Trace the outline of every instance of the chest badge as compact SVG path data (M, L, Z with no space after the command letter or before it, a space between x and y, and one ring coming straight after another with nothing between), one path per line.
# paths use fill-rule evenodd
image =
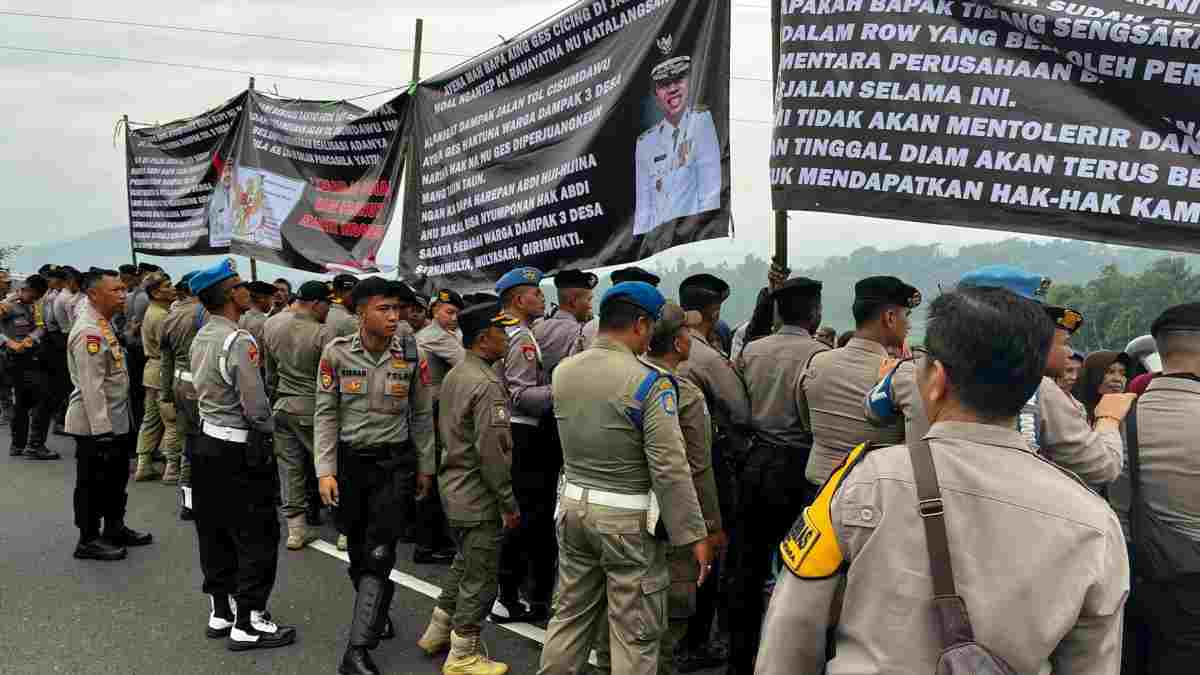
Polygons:
M361 393L362 387L362 381L358 380L354 380L347 383L347 388L350 393Z

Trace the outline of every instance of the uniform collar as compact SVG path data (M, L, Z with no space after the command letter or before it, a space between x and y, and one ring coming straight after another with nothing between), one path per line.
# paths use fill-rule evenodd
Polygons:
M780 329L777 334L784 335L797 335L811 338L812 334L806 329L799 326L787 325L783 325ZM737 330L741 330L742 326L739 326Z
M1200 378L1197 378L1193 375L1182 373L1173 375L1160 374L1153 377L1146 389L1146 393L1153 391L1169 390L1184 391L1196 393L1200 393Z
M320 324L320 321L313 315L309 313L305 312L304 313L298 312L292 312L292 317L297 320L307 322ZM274 315L278 317L278 314Z
M872 340L856 337L852 337L845 347L858 349L881 355L888 356L886 348L881 344Z
M630 348L623 343L601 335L597 337L592 346L599 349L627 354L631 356L635 356Z
M236 330L238 328L237 324L226 317L222 315L210 314L209 321L217 323L223 323L227 325L227 326Z
M987 424L960 422L938 422L933 424L924 437L928 440L960 440L980 444L1006 448L1023 452L1030 452L1029 448L1019 431L1012 427Z
M657 357L652 357L648 355L643 358L648 362L660 368L664 371L671 373L676 373L675 369L674 369Z
M471 350L465 350L464 362L473 364L484 371L489 375L489 379L495 381L500 381L494 369L493 364L489 363Z
M711 346L707 337L698 330L694 328L689 328L689 332L693 338L698 340L707 346Z

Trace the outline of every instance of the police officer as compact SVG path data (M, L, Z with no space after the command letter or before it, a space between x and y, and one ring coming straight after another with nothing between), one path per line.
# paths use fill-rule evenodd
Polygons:
M249 292L230 259L198 272L188 284L210 315L192 342L190 361L201 422L192 459L193 504L204 581L202 590L211 597L211 609L206 634L213 638L228 636L227 648L236 651L278 647L293 643L296 636L295 628L274 623L266 605L275 583L278 559L279 527L274 503L277 468L266 437L274 431L274 421L261 373L259 346L249 333L236 327L248 302Z
M739 496L731 530L728 582L726 590L730 624L739 628L733 632L728 673L747 673L752 670L764 606L762 590L768 579L775 548L811 495L802 478L812 445L812 430L807 411L794 386L814 355L827 351L827 347L811 336L822 319L821 282L799 276L784 283L770 297L784 323L778 332L745 345L737 367L746 384L751 410L752 441L746 457L737 462L736 475Z
M357 278L348 274L341 274L334 277L331 284L332 304L327 321L332 327L337 336L341 337L354 335L359 329L357 316L353 308L352 293L358 282Z
M172 447L167 448L168 467L174 461L178 463L181 500L181 520L192 520L191 497L191 458L201 432L198 399L191 370L190 349L196 335L208 318L208 312L190 290L190 282L197 272L188 272L175 285L177 299L161 326L159 333L160 373L159 408L174 416L180 451L176 456Z
M272 308L273 299L277 290L274 285L261 281L253 281L248 284L251 305L239 321L239 328L249 331L258 343L263 344L263 327Z
M578 270L564 270L554 277L558 303L548 316L534 327L535 337L542 351L543 363L551 377L557 364L567 357L583 351L584 342L583 329L593 318L593 290L599 281L595 273L585 273Z
M635 153L636 204L633 235L642 235L652 231L661 224L680 218L720 208L722 183L721 148L711 112L703 105L691 105L690 86L691 59L688 55L671 57L673 39L668 35L655 41L666 58L651 70L655 102L664 117L659 123L639 136Z
M755 672L761 675L806 673L935 672L943 645L935 612L931 566L949 566L950 560L929 557L925 518L937 518L946 531L958 596L964 601L975 639L1020 672L1117 673L1120 661L1122 608L1129 589L1128 561L1117 518L1102 500L1074 478L1033 454L1015 428L1015 418L1041 381L1053 330L1041 307L1005 289L962 287L937 297L929 311L925 341L929 353L917 363L920 394L933 425L926 436L934 470L922 473L942 486L936 504L919 510L913 459L923 453L903 445L874 449L860 444L833 475L781 545L780 554L788 569L781 573L769 605ZM1015 547L1021 564L1013 564Z
M282 511L288 525L287 549L298 551L317 538L317 534L307 528L309 524L319 525L320 497L315 494L315 446L313 417L315 412L318 370L322 350L335 337L332 327L325 322L331 306L327 285L317 281L309 281L301 285L293 311L280 313L267 319L263 327L267 357L268 389L273 392L275 421L274 452L283 469L284 483Z
M157 266L146 263L139 263L130 279L126 284L128 292L124 309L124 320L121 326L121 335L128 352L131 384L130 396L135 427L140 429L144 416L145 390L142 380L145 362L145 356L141 336L141 326L150 303L148 294L143 286L146 276L153 272L162 271Z
M59 299L63 294L68 282L68 274L64 268L51 265L46 274L48 289L40 301L45 332L38 348L44 365L46 387L41 396L49 411L52 420L57 418L61 425L60 411L65 413L65 404L71 388L66 355L67 336L69 335L70 325L65 316L55 311Z
M407 322L414 332L417 333L424 329L430 322L431 298L423 293L416 290L416 287L411 284L407 284L413 291L414 296L416 300L417 309L409 314Z
M24 453L31 459L58 459L60 455L47 449L45 445L51 414L51 397L47 395L47 371L53 367L46 360L41 344L46 337L45 319L41 300L48 288L47 280L35 273L23 281L16 301L7 305L5 314L0 319L0 342L5 348L5 367L14 391L14 416L11 426L10 456L18 456Z
M149 545L153 536L127 528L124 517L127 503L128 459L133 443L130 413L128 360L110 322L124 301L125 289L116 271L92 269L85 278L84 289L88 298L68 337L68 365L73 387L66 418L66 433L75 437L77 466L74 496L75 525L80 529L80 541L74 552L76 559L117 560L126 557L126 547ZM101 538L101 519L105 527Z
M148 274L143 284L150 300L141 325L141 337L145 358L143 373L143 384L147 391L144 408L144 415L138 438L137 449L138 461L134 481L148 481L157 478L159 474L152 464L152 454L161 444L167 456L178 457L180 447L173 407L160 408L161 372L161 329L170 305L175 299L173 286L168 276L160 271ZM162 476L164 483L173 484L178 482L178 461L173 464L168 459L168 465Z
M647 283L657 288L661 281L660 277L637 266L633 266L613 271L610 275L610 283L614 285L627 281L639 281ZM588 349L598 334L598 319L594 317L583 327L582 334L583 340L582 349Z
M655 288L643 282L618 283L606 293L600 304L600 333L592 348L559 364L554 383L555 410L565 455L565 479L557 522L560 545L555 614L549 623L539 674L579 673L587 660L597 622L606 608L611 624L612 671L623 674L650 675L658 669L660 639L667 626L667 597L671 580L666 557L670 545L691 547L699 568L695 583L702 585L710 572L713 551L693 484L678 418L678 393L670 373L637 358L646 351L665 300Z
M411 502L415 482L418 499L429 492L435 471L431 392L420 377L417 344L404 318L415 307L415 298L406 285L373 276L357 284L350 298L360 319L360 330L353 336L334 339L322 352L319 368L315 418L316 460L322 500L337 507L341 529L347 533L351 579L357 591L348 646L337 671L343 675L375 674L379 672L369 654L381 638L395 635L387 614L394 588L388 577L396 558L396 546L402 527L412 519Z
M292 284L285 278L277 278L273 284L276 290L272 297L272 306L268 316L273 316L286 310L293 300Z
M910 329L912 311L921 304L921 294L917 289L895 277L877 276L863 279L856 283L852 310L856 323L855 336L842 348L813 357L797 384L800 405L805 406L811 423L813 446L805 473L808 480L815 488L822 485L851 449L862 442L897 443L905 439L903 425L898 420L887 427L872 426L862 413L862 400L877 382L881 365L889 358L889 349L902 350Z
M431 657L449 648L450 653L442 672L475 675L501 675L509 670L506 664L490 661L480 639L482 625L496 598L503 531L516 529L521 514L513 491L511 475L511 401L492 365L507 353L507 329L517 321L502 312L498 303L473 306L458 316L466 349L464 358L445 378L440 389L445 396L439 415L439 429L444 448L438 474L443 504L458 547L447 582L418 645Z
M434 419L436 424L440 414L440 392L445 375L464 359L464 350L458 323L459 312L465 308L463 300L454 290L441 289L434 294L432 304L432 320L415 335L421 359L421 374L431 389L434 402ZM444 543L449 539L445 519L437 484L426 499L416 504L417 524L415 535L416 543L413 554L413 562L422 564L451 562L454 556L453 549L448 550Z
M521 527L507 535L502 556L499 603L505 612L493 613L493 621L504 622L517 620L532 621L548 618L554 579L554 563L556 556L552 512L562 459L561 450L551 429L552 400L551 387L539 345L531 329L532 322L544 314L545 300L539 285L544 276L537 268L521 267L510 271L498 281L495 288L505 312L519 322L508 329L509 343L507 354L497 368L512 400L513 485L522 515ZM526 611L518 596L527 569L530 577L530 610Z

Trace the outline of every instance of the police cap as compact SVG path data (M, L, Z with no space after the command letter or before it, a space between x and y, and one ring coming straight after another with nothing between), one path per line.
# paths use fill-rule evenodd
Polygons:
M680 285L680 297L682 308L690 310L703 308L722 303L728 299L731 291L728 284L714 275L703 273L686 278Z
M249 290L252 295L261 297L272 296L276 293L277 290L274 285L263 281L253 281L247 285Z
M375 296L395 297L406 303L416 304L417 300L415 294L407 285L400 282L388 280L376 275L360 281L354 286L351 296L352 305L355 307Z
M865 278L857 282L855 286L855 300L865 302L899 306L913 309L919 306L922 300L919 290L895 277L891 276L875 276Z
M333 278L331 286L332 290L337 291L353 291L360 281L355 276L348 274L339 274Z
M1153 323L1151 327L1151 333L1157 342L1159 335L1170 332L1200 332L1200 301L1173 306L1164 311Z
M656 83L668 81L680 78L688 75L691 69L691 60L689 56L679 56L677 57L669 58L661 62L654 67L651 72L651 79Z
M600 303L601 311L610 302L620 301L631 304L648 313L652 318L657 319L665 303L665 299L659 290L647 282L621 282L611 287L604 295Z
M442 289L437 291L433 297L432 301L434 305L442 303L450 304L458 308L460 311L466 308L465 299L452 289Z
M1042 303L1051 284L1050 279L1034 274L1029 273L1011 265L989 265L967 273L959 280L959 286L971 287L996 288L1003 288L1010 291L1019 296Z
M308 281L301 285L297 296L299 300L307 302L328 302L330 299L330 291L328 285L319 281Z
M161 267L148 263L143 262L138 265L136 274L141 275L149 274L153 272L161 272Z
M119 266L118 270L120 274L131 275L135 276L138 274L138 270L137 266L130 264L124 264Z
M196 271L190 271L182 276L175 285L175 288L179 291L186 291L190 293L190 281L195 277L198 272Z
M544 277L543 271L533 267L520 267L511 270L500 278L496 283L495 290L498 295L502 295L510 289L522 286L538 286Z
M615 285L622 282L635 281L644 282L657 287L661 281L660 277L639 267L633 266L614 271L610 275L611 283Z
M189 288L195 296L206 289L237 275L236 264L232 259L227 258L209 267L196 271L189 282Z
M148 294L171 282L169 276L162 272L153 272L148 275L142 285Z
M48 283L45 277L39 274L34 274L25 278L21 284L21 288L26 288L31 289L40 293L44 293L48 288Z
M823 282L805 277L795 277L786 281L777 289L771 293L771 299L778 301L790 301L796 299L809 300L820 296L823 286Z
M464 345L472 344L478 335L484 331L490 326L505 328L513 326L519 323L515 318L503 313L498 301L470 306L461 312L458 318L458 324L463 336Z
M1047 314L1055 324L1056 328L1066 330L1069 334L1073 334L1083 325L1084 321L1083 315L1076 310L1067 307L1059 306L1046 306L1045 310Z
M470 307L479 304L499 303L499 297L493 294L484 292L468 293L462 297L466 307Z
M598 283L598 277L594 273L571 269L561 271L554 276L555 287L561 290L566 289L594 289Z

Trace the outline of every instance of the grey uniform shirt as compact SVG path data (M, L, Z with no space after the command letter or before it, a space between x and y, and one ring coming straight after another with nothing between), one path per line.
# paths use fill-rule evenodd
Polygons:
M209 315L196 298L189 298L184 301L175 303L165 319L160 330L160 383L162 388L159 393L162 401L169 403L175 403L176 371L191 373L190 352L191 346L201 326L207 321ZM194 397L194 387L192 383L184 381L183 392Z
M814 355L829 349L814 339L805 329L794 326L784 326L778 333L760 339L747 345L738 360L738 370L746 384L752 413L751 426L757 437L767 443L788 448L799 447L810 448L812 441L812 433L803 399L797 399L795 385L802 372Z
M1103 501L1072 476L1032 453L1015 429L967 423L937 423L927 435L938 475L957 590L965 601L977 641L1005 659L1019 673L1077 673L1116 675L1120 671L1123 608L1130 586L1126 548L1115 516ZM781 571L766 616L755 671L757 675L863 675L934 672L941 646L932 604L932 580L909 454L905 445L866 452L834 489L828 508L836 550L846 566L823 578L802 578L807 569ZM836 656L826 664L826 634L835 621ZM815 503L828 499L824 491Z
M65 335L69 335L76 317L76 306L83 294L63 289L57 295L54 300L53 307L53 313L57 324Z
M260 345L264 344L263 337L263 333L264 325L268 317L265 313L260 311L255 307L253 307L243 314L238 324L240 328L248 331Z
M894 414L902 415L904 424L905 438L922 438L928 432L929 422L916 382L916 361L910 359L900 362L895 368L893 377L890 381L887 394L892 403L891 409L885 414L880 414L872 404L870 391L864 399L863 410L867 420L874 425L884 427L891 427L896 421Z
M425 381L432 389L432 396L435 401L440 400L440 393L443 381L451 369L463 361L465 353L461 335L458 331L451 333L446 331L435 319L416 334L417 345L419 350L421 374Z
M68 334L69 329L65 329L64 324L59 322L58 317L54 309L57 299L62 292L58 289L52 289L46 292L39 301L41 305L41 310L45 326L47 333L62 333L64 336Z
M78 436L122 435L131 432L128 364L124 352L110 323L98 314L87 300L68 338L68 368L74 389L70 395L65 423L66 434Z
M543 365L540 347L529 326L524 322L506 329L509 339L508 350L505 357L495 366L511 398L513 422L537 427L552 408L552 396L551 385Z
M150 302L148 294L143 287L139 286L128 295L126 306L126 313L124 329L127 343L131 345L141 346L141 326Z
M238 329L236 324L226 317L212 315L198 332L191 346L190 360L201 420L214 425L269 433L274 431L274 422L260 367L259 347L251 335ZM225 344L230 335L237 334L227 349Z
M1085 417L1081 417L1071 398L1050 378L1044 376L1037 392L1038 402L1041 415L1040 453L1060 466L1076 473L1089 484L1100 485L1110 483L1120 475L1124 457L1123 441L1119 430L1101 431L1094 430Z
M811 484L821 485L854 447L866 441L890 445L904 440L904 425L898 420L883 428L868 423L863 410L863 399L878 381L880 367L889 355L881 343L854 337L843 348L822 352L814 357L796 384L797 398L807 406L814 440L805 475Z
M315 316L297 312L285 312L266 319L263 330L267 362L268 390L273 392L275 402L274 410L311 418L315 411L315 405L320 358L325 346L335 338L332 326L320 323Z
M555 367L564 359L582 351L584 342L583 331L585 324L581 323L571 314L560 309L551 317L534 326L534 335L541 350L544 367L551 381Z
M339 337L353 336L359 331L359 325L357 316L340 303L332 303L325 322L332 327L334 333Z
M0 341L10 340L21 343L27 337L32 338L35 344L43 338L46 332L45 328L37 325L39 316L41 312L40 305L28 305L18 302L7 305L8 312L0 320ZM33 353L26 349L26 353Z
M744 433L750 424L750 404L745 387L731 362L719 351L710 345L700 333L693 330L689 359L681 365L678 371L679 376L689 379L703 391L713 419L719 429L727 433Z

